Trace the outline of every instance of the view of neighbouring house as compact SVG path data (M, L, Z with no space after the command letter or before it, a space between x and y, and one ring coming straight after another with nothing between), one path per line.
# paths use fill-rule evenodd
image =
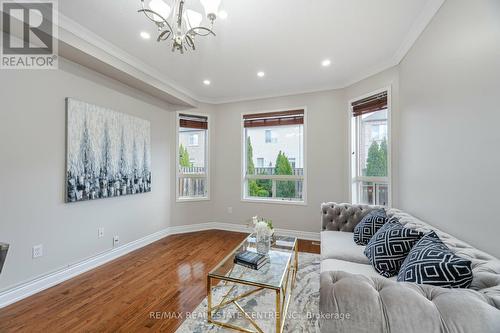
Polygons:
M297 125L292 125L288 126L260 127L246 129L246 136L250 137L253 149L253 161L256 168L260 168L275 167L277 157L279 152L284 152L290 163L293 168L303 168L303 126Z

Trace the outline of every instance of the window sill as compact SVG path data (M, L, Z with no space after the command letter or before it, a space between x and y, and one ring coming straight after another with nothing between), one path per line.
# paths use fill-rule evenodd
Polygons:
M282 200L278 199L267 199L247 198L242 198L241 201L250 203L271 204L292 205L303 206L307 206L307 202L305 201Z
M208 201L211 199L208 197L200 197L194 198L184 197L182 198L177 198L176 201L177 203L190 202Z

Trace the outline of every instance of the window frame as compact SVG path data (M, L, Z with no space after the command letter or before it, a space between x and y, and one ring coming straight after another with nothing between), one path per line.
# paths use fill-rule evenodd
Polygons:
M306 106L301 106L297 107L292 107L280 109L261 111L253 111L243 112L240 114L241 144L240 143L241 151L240 159L241 163L240 175L241 193L241 202L255 203L276 204L292 205L307 206L307 136L307 116L308 114ZM303 191L302 189L303 196L302 200L291 200L275 198L262 198L262 199L246 196L246 192L247 188L246 184L247 179L246 172L246 140L244 122L244 115L251 114L265 114L273 112L281 112L293 110L299 110L299 109L304 111L303 134L303 155L304 159L303 164L303 175L301 179L303 182ZM274 179L279 180L286 176L288 181L289 176L277 175L263 175L256 177L251 177L251 179ZM292 178L296 178L298 176L292 176Z
M347 150L349 162L349 177L348 181L349 197L352 204L360 204L360 193L357 191L355 199L354 190L355 183L360 181L373 182L388 181L388 202L385 207L390 208L392 207L393 199L393 188L392 165L392 88L390 84L389 86L381 88L354 98L348 101L348 145ZM378 94L383 92L387 92L387 146L388 150L387 157L387 169L388 167L387 177L374 177L360 176L359 163L357 159L357 153L359 150L359 125L360 119L355 119L355 125L353 126L353 114L352 103L365 98ZM356 175L352 174L355 169ZM353 130L354 126L355 128L354 133Z
M176 111L175 126L176 130L175 133L176 137L175 139L176 145L175 150L176 154L175 161L175 187L176 202L179 203L186 202L209 201L210 199L211 186L210 165L211 129L211 118L209 114L205 113L192 112ZM208 125L206 136L205 149L205 175L199 178L205 178L206 180L207 195L204 197L179 197L179 183L181 175L179 171L179 148L180 121L180 114L197 116L202 117L206 117Z

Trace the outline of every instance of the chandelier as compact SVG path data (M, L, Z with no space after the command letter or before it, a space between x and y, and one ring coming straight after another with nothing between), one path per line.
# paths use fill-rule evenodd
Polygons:
M204 36L215 35L213 28L221 0L200 0L205 10L206 16L210 23L210 27L201 26L203 15L196 11L184 8L186 0L173 0L173 8L162 0L151 0L148 7L145 4L145 0L141 0L141 9L137 12L142 12L150 20L156 24L159 34L157 38L158 42L172 39L172 51L178 50L183 54L185 50L195 50L195 45L194 40L196 36Z

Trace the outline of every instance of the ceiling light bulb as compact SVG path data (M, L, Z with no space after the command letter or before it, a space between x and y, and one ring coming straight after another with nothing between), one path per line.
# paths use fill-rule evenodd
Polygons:
M200 0L200 1L204 8L207 16L212 15L215 17L218 12L218 9L220 5L221 1L222 0Z
M321 64L322 64L323 67L327 67L331 65L331 61L328 59L324 59L326 60L323 60Z
M264 77L265 75L266 74L262 71L259 71L257 74L258 77Z
M199 27L201 23L203 18L202 14L190 9L188 9L184 12L183 19L186 21L189 28L190 29L197 27Z
M219 10L218 17L223 20L227 19L228 15L228 14L225 10L221 10L220 12Z
M203 81L203 84L208 86L209 85L211 84L211 81L206 79L206 80Z
M144 32L140 32L140 36L144 39L150 39L151 37L151 36L148 32L142 31Z
M149 5L150 9L155 12L162 16L165 20L168 18L171 12L171 7L163 1L161 0L150 0ZM155 20L158 21L162 21L160 17L157 15L153 15Z

